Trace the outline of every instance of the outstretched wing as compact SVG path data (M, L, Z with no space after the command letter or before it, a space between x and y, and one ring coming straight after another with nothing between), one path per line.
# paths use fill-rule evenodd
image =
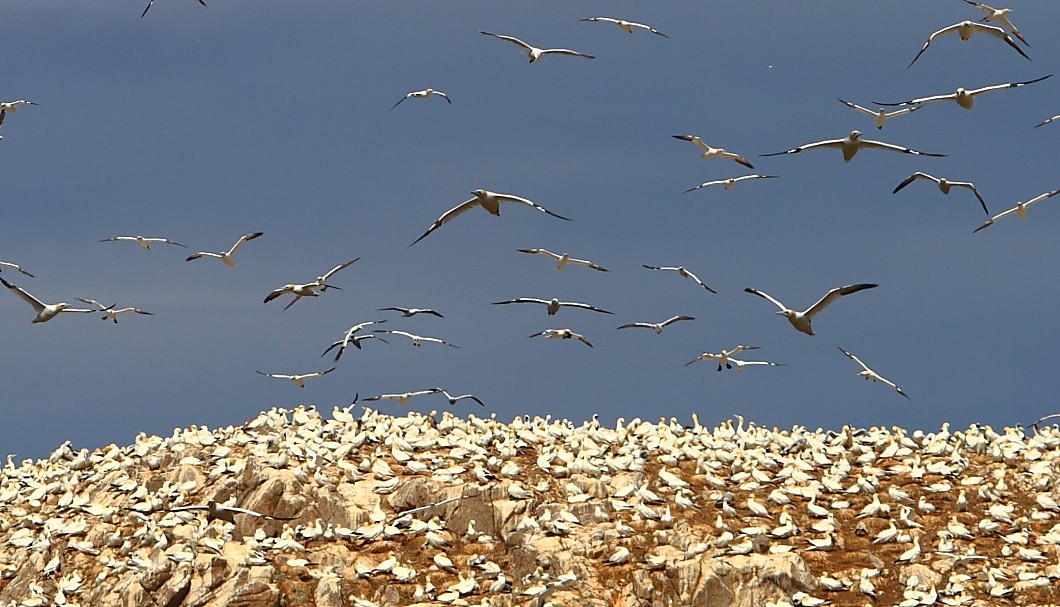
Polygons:
M479 199L475 197L456 206L442 214L422 235L405 248L409 248L452 219L479 204Z

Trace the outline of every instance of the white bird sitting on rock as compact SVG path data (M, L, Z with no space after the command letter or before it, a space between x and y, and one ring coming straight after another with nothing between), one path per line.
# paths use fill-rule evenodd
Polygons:
M580 19L580 21L587 22L601 22L614 24L627 33L633 34L634 28L642 29L663 37L668 38L665 34L648 25L630 21L608 17L595 17Z
M592 306L593 305L577 302L564 302L554 298L548 300L537 298L522 297L514 299L496 302L492 305L502 305L516 303L531 303L545 305L548 315L554 315L563 307L570 307L584 309L606 314L614 314L612 312Z
M974 98L982 94L989 92L1012 88L1017 88L1042 81L1053 76L1050 74L1033 80L996 84L973 89L967 89L958 86L954 93L940 94L917 98L902 102L891 103L875 102L880 105L887 106L915 105L933 102L953 101L963 108L969 110L973 108Z
M259 374L274 378L290 380L300 388L304 389L305 385L304 382L308 380L323 376L335 370L335 366L324 371L301 374L279 374L256 371Z
M965 20L941 29L931 34L917 54L907 67L911 67L937 38L953 33L958 33L962 42L967 42L974 32L989 34L1004 41L1026 59L1030 60L1029 56L1019 47L1003 28Z
M742 156L721 148L715 148L705 143L700 137L688 134L674 135L672 137L678 139L691 142L703 151L702 158L707 159L714 158L729 159L749 168L753 168L753 165Z
M210 252L200 251L188 257L185 261L190 261L204 257L211 257L219 259L226 265L230 267L235 266L232 256L246 243L263 235L263 232L256 232L242 236L228 251L220 252Z
M862 133L857 130L853 130L846 137L839 139L825 140L806 144L784 151L760 155L764 157L798 153L810 149L831 147L841 149L843 153L844 161L849 162L857 153L863 147L894 151L908 154L938 157L945 157L947 154L928 153L889 143L865 139L861 139Z
M434 95L442 97L450 104L452 103L450 98L445 92L431 88L427 88L422 90L409 92L391 107L389 111L393 110L405 100L411 98L417 98L424 99Z
M1022 219L1026 219L1028 209L1035 204L1041 201L1054 196L1060 193L1060 189L1041 194L1025 202L1017 202L1015 206L999 214L994 216L973 231L973 233L981 230L990 226L999 219L1011 215L1015 215Z
M591 59L595 59L593 56L569 49L561 48L549 48L547 49L535 47L513 36L496 34L484 31L479 33L489 36L508 42L525 49L524 54L528 57L530 64L549 54L553 54Z
M183 506L169 509L168 512L198 511L207 511L207 521L219 520L231 523L234 523L234 516L237 514L244 514L268 520L279 520L288 521L297 519L299 517L284 517L265 514L242 508L221 504L213 500L209 500L206 505L201 505Z
M921 179L935 182L942 193L948 195L952 187L961 187L969 189L973 192L979 201L985 213L990 214L984 200L973 183L969 182L951 181L944 178L940 178L921 172L915 172L896 187L892 193L896 193L917 179Z
M691 279L691 280L711 293L717 294L717 292L704 283L702 280L691 271L682 266L655 266L644 264L642 264L642 267L652 270L675 271L682 277Z
M570 221L570 219L549 211L531 200L510 194L498 193L482 189L477 189L472 192L474 197L445 212L418 238L405 248L412 246L449 221L470 209L479 206L494 216L500 216L500 202L510 202L529 206L554 217L564 220Z
M100 311L105 313L105 316L101 317L102 320L110 320L117 324L117 316L121 314L135 313L142 315L153 315L152 313L133 307L126 307L119 309L114 309L113 305L108 307L95 300L82 298L76 298L89 305L94 306Z
M702 183L687 190L681 193L688 193L699 189L716 185L722 185L726 189L730 189L738 182L747 180L764 179L771 179L779 177L772 175L749 174L720 180L714 180Z
M841 297L878 286L877 284L862 283L849 285L832 289L813 305L804 311L799 311L789 308L777 299L762 291L747 287L744 291L768 300L781 309L777 314L784 315L797 330L808 335L814 335L811 324L814 317L826 307Z
M592 345L585 336L574 332L568 328L551 328L529 336L531 338L541 336L551 339L577 339L589 347L593 347Z
M45 304L20 287L0 278L0 283L31 305L36 313L35 318L30 322L35 323L45 322L53 318L61 313L90 313L96 311L91 309L82 309L70 308L68 303L62 302L51 304Z
M887 120L899 116L905 115L920 109L924 106L916 106L894 110L889 112L882 108L876 111L874 111L849 101L838 98L836 99L848 107L873 118L875 122L877 129L881 130Z
M530 254L535 254L544 256L556 262L557 266L557 270L562 270L568 265L581 265L599 271L607 272L607 270L601 266L588 260L572 258L567 253L561 254L557 254L542 248L533 248L529 249L518 249L519 252Z
M910 398L905 392L893 382L879 375L862 362L859 358L840 347L838 349L845 355L859 365L863 369L857 374L869 381L879 382L891 388L904 397Z
M156 243L168 244L187 248L186 246L178 242L162 237L147 237L140 235L134 236L117 236L104 239L98 242L126 241L138 243L142 248L150 250L151 243Z
M657 323L635 322L622 325L617 328L619 329L632 328L646 328L654 330L657 334L661 334L664 327L679 321L688 321L695 320L694 317L682 315L671 316L669 319Z

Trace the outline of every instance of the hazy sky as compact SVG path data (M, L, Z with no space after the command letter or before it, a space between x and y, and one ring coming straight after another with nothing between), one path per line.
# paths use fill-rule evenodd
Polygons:
M1032 128L1060 110L1060 78L979 96L972 110L935 102L882 128L836 101L837 97L868 105L1045 76L1060 66L1060 40L1052 32L1060 7L1036 1L1013 5L1012 19L1030 43L1030 62L993 36L941 36L910 69L906 67L932 31L982 13L959 1L793 3L761 1L677 3L324 2L159 0L142 20L143 1L36 2L6 5L0 47L0 101L24 98L40 103L7 115L0 143L0 260L22 264L35 279L4 269L2 276L49 303L83 297L154 312L111 322L72 313L35 325L31 308L12 293L0 292L3 388L0 453L41 458L67 439L77 448L129 443L139 431L168 435L174 427L239 424L268 407L314 403L325 412L363 396L436 387L477 394L487 407L460 402L456 413L617 418L698 417L711 424L738 414L768 426L896 425L934 430L942 423L1011 425L1056 412L1060 196L973 235L986 218L972 193L916 182L893 196L894 187L915 171L976 183L993 214L1059 186L1060 123ZM334 366L322 351L353 323L383 319L386 327L439 337L462 347L414 346L397 335L346 353L331 373L304 388L254 372L302 373ZM861 281L881 285L841 300L816 318L814 338L796 332L769 302L742 291L753 286L803 309L833 287ZM476 187L525 196L572 222L508 204L497 218L475 208L406 249L440 214L468 198ZM762 159L758 155L843 136L854 128L871 138L950 156L936 159L865 149L849 164L833 148ZM288 282L304 282L355 256L362 259L334 277L335 290L282 311L288 296L263 305L267 292ZM684 363L739 343L762 347L744 357L788 365L717 373L712 362ZM517 36L536 46L573 48L597 58L550 57L530 65L517 47L478 31ZM550 318L541 305L490 305L515 297L557 297L610 309L614 316L567 308ZM694 145L671 137L685 132L748 157L755 171L726 160L703 160ZM224 249L252 230L265 233L238 252L234 269L211 259L184 262L192 251ZM558 272L546 259L516 251L536 246L596 261L610 273L572 266ZM863 381L837 345L854 353L912 397ZM133 234L168 237L191 247L140 247L100 239ZM609 15L652 24L664 37L578 19ZM675 274L645 270L641 264L687 266L719 293L711 294ZM681 194L698 183L753 172L780 176ZM561 326L583 333L595 346L527 336ZM656 333L618 324L663 320L678 313L697 318ZM446 316L401 319L384 306L433 307ZM388 111L407 92L428 87L444 90L452 98L411 99ZM444 398L414 398L411 409L445 409Z

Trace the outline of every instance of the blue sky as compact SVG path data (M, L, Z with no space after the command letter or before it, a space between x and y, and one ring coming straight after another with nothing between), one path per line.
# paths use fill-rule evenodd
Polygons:
M139 431L167 435L177 426L239 424L265 408L313 403L325 412L363 396L438 386L479 396L488 407L459 403L457 414L592 416L723 420L737 413L767 426L899 425L911 428L1025 423L1055 410L1060 197L973 235L985 217L970 192L942 193L921 181L892 196L894 187L916 170L977 184L993 214L1059 186L1060 124L1031 128L1060 111L1059 78L978 97L971 111L938 102L876 130L871 120L839 104L837 96L865 105L1039 77L1058 70L1060 42L1043 24L1055 21L1059 9L1047 2L1012 5L1032 62L991 36L940 37L912 68L906 66L932 31L981 13L963 2L830 2L813 7L762 1L716 3L254 2L159 0L143 20L141 2L73 3L43 0L5 7L0 98L36 100L0 126L4 219L0 224L0 259L21 264L37 276L2 275L49 303L86 297L154 312L109 324L92 315L66 315L34 326L30 308L11 293L0 293L5 422L0 427L0 453L41 458L66 439L79 448L129 443ZM397 337L345 354L336 371L302 389L254 372L313 372L333 365L321 352L351 324L387 318L385 326L443 338L462 348L414 347ZM816 318L814 338L798 333L765 301L742 291L754 286L802 309L833 287L860 281L881 285L841 301ZM950 156L930 159L865 149L849 164L833 149L763 159L757 155L842 136L856 128L872 138ZM525 196L573 222L508 205L497 218L475 208L406 250L441 213L467 199L476 187ZM693 145L670 137L687 132L743 155L761 172L781 177L680 194L700 182L753 172L726 160L702 160ZM264 305L264 295L286 282L303 282L354 256L362 258L332 281L342 289L282 311L286 298ZM683 366L699 353L739 345L761 346L753 356L788 366L717 373L709 362ZM480 29L596 55L594 61L555 56L530 65L511 44L479 34ZM539 306L492 306L491 302L526 296L581 301L614 311L614 317L566 308L551 318ZM535 246L591 259L612 271L556 270L547 260L515 251ZM221 250L252 230L266 233L239 251L234 270L213 260L183 261L194 250ZM861 380L840 345L904 388L911 400ZM686 265L719 293L712 295L671 273L647 271L640 264ZM168 236L189 249L97 241L118 234ZM650 23L666 38L578 19L602 15ZM662 332L615 329L628 321L659 321L677 313L696 317ZM571 327L596 346L526 337L549 327ZM403 319L375 309L387 306L433 307L446 316ZM388 111L406 92L428 87L445 90L454 101L412 99ZM429 397L409 403L419 410L447 408L445 401Z

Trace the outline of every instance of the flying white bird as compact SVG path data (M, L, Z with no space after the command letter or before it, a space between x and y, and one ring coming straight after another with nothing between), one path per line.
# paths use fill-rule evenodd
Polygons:
M874 111L846 100L837 98L838 101L853 109L874 119L877 129L882 129L887 120L899 116L905 115L921 108L923 106L916 106L895 110L889 112L882 108L876 111Z
M77 298L78 300L95 307L101 312L105 312L105 316L101 317L102 320L112 320L115 324L118 322L117 315L132 313L143 315L153 315L152 313L133 307L126 307L119 309L114 309L114 306L105 306L96 300L81 298Z
M282 309L286 310L303 297L316 297L320 295L315 290L318 285L314 282L312 283L301 284L289 283L284 285L271 291L264 299L264 303L268 303L282 295L289 292L296 296Z
M578 259L570 257L567 253L561 254L557 254L542 248L533 248L529 249L518 249L519 252L541 255L549 258L556 262L557 266L557 270L562 270L568 265L582 265L598 271L606 272L607 270L601 266L588 260Z
M648 25L609 17L595 17L580 19L580 21L587 22L601 22L614 24L625 32L632 34L634 28L642 29L663 37L668 38L668 36Z
M433 337L416 335L411 333L400 330L393 330L379 329L372 332L377 333L387 333L405 336L412 340L412 345L417 347L421 346L423 342L437 343L458 349L460 347L438 338Z
M269 520L294 520L299 517L283 517L264 514L256 512L251 510L220 504L213 500L209 500L206 505L197 505L177 507L169 509L168 512L194 511L202 510L207 512L207 521L218 520L234 523L234 514L246 514L252 516Z
M20 105L38 105L37 103L23 99L16 100L7 102L0 102L0 125L2 125L6 116L7 112L17 112Z
M0 277L0 283L31 305L36 313L35 318L30 322L35 323L46 322L61 313L90 313L96 311L91 309L77 309L68 307L70 304L63 302L51 304L45 304L21 288L11 283Z
M920 50L907 67L911 67L936 39L951 33L958 33L962 42L967 42L975 31L986 33L1003 40L1029 61L1029 57L1002 28L966 20L943 28L931 34Z
M997 9L973 0L965 0L965 2L980 9L987 14L979 20L984 22L995 21L999 23L1026 45L1030 46L1016 27L1007 17L1007 13L1012 12L1012 9L1008 8Z
M163 237L147 237L140 235L136 236L117 236L101 240L98 242L126 241L138 243L143 248L149 250L152 243L158 243L174 245L186 248L187 246Z
M904 397L909 398L905 392L893 382L881 376L871 369L856 356L840 347L837 347L841 352L856 363L863 369L857 374L867 380L875 382L879 382L891 388Z
M549 215L565 220L571 220L552 212L528 199L513 195L493 192L482 189L477 189L472 192L474 197L445 212L418 238L405 248L410 247L415 244L446 223L469 209L480 206L492 215L500 216L500 202L511 202L529 206Z
M880 105L889 106L915 105L932 102L945 101L953 101L963 108L972 110L974 98L984 93L1011 88L1016 88L1038 82L1049 78L1054 74L1050 74L1033 80L992 85L974 89L966 89L959 86L954 93L936 95L918 98L902 102L893 103L873 102Z
M915 172L895 188L892 193L896 193L914 181L920 179L932 181L936 183L940 191L944 194L949 194L952 187L961 187L969 189L973 192L979 201L985 213L989 214L984 200L973 183L969 182L950 181L944 178L938 178L922 172Z
M392 307L379 308L378 311L396 311L401 313L403 317L411 317L420 314L428 314L436 316L440 318L444 318L444 316L435 310L427 308L414 308Z
M321 292L325 292L328 288L332 288L341 290L340 288L327 283L327 280L336 273L341 270L358 261L360 258L358 257L342 263L334 267L324 274L316 278L315 284L319 287Z
M588 304L577 302L563 302L555 298L548 300L536 298L525 297L521 297L505 301L493 302L493 305L500 305L516 303L532 303L545 305L548 315L554 315L563 307L571 307L589 310L601 313L610 314L614 313Z
M226 265L233 268L235 265L232 257L239 248L245 243L263 235L263 232L255 232L243 236L227 251L217 253L200 251L188 257L185 261L190 261L204 257L211 257L219 259Z
M34 275L28 272L19 265L14 263L4 261L0 261L0 271L4 268L11 269L15 270L29 277L34 277Z
M304 389L305 387L304 382L308 380L323 376L335 370L335 366L324 371L301 374L278 374L255 371L259 374L273 378L290 380L300 388Z
M663 328L671 324L681 321L688 321L695 320L694 317L682 315L675 315L664 321L656 323L636 322L625 324L618 327L618 329L633 328L646 328L654 330L657 334L661 334Z
M842 149L844 161L849 162L862 147L882 149L910 154L945 158L946 154L942 154L923 152L893 144L861 138L862 132L853 129L848 136L840 139L827 140L805 144L789 150L774 153L760 154L764 157L798 153L808 149L831 147Z
M155 0L149 0L149 2L147 6L143 12L141 16L141 18L143 18L152 6ZM205 0L198 0L199 4L205 7L206 5L204 1Z
M444 395L448 401L450 405L455 405L459 401L465 399L473 400L481 406L485 406L481 400L472 394L466 394L454 396L449 393L444 389L440 388L434 388L435 391Z
M643 264L641 265L647 269L653 270L676 271L681 277L688 278L711 293L717 294L718 293L704 283L692 272L681 266L654 266Z
M702 158L706 159L715 158L730 159L740 164L749 168L753 168L752 164L743 157L737 154L721 148L714 148L705 143L700 137L687 134L682 135L673 135L672 137L678 139L691 142L703 151Z
M390 343L375 334L368 334L356 335L348 331L343 338L332 343L320 356L324 356L333 349L337 347L339 348L334 359L337 362L341 357L348 345L352 345L358 349L362 349L360 342L369 339L377 339L385 343Z
M480 33L514 44L525 49L524 55L528 56L530 64L537 61L547 54L553 54L593 59L594 56L568 49L560 48L552 48L546 49L538 48L528 44L521 40L512 36L496 34L484 31L480 31Z
M689 366L696 362L703 360L717 360L718 364L717 371L721 371L725 368L732 369L731 360L731 356L745 351L761 349L757 346L738 345L730 350L723 350L718 353L704 352L684 365Z
M445 92L431 88L427 88L422 90L409 92L390 108L390 112L405 100L411 98L427 98L433 95L439 96L445 99L451 105L451 100Z
M1060 114L1053 116L1037 124L1034 128L1037 128L1043 126L1059 119L1060 119Z
M683 192L686 193L694 191L699 189L716 185L721 185L726 189L730 189L738 182L746 180L761 179L768 179L777 178L777 176L770 175L750 174L726 179L709 181L700 184Z
M765 292L751 288L746 288L745 292L751 293L768 300L781 309L777 313L786 317L795 329L808 335L814 335L811 324L814 316L823 310L827 306L841 297L878 286L877 284L860 283L832 289L819 300L809 308L801 312L787 307L781 302Z
M1035 204L1041 201L1054 196L1060 193L1060 189L1041 194L1025 202L1017 202L1015 206L991 218L972 232L974 233L990 226L999 219L1011 215L1015 215L1022 219L1026 219L1028 209Z
M574 332L568 328L561 328L559 329L551 328L529 336L531 338L541 336L551 339L577 339L589 347L593 347L591 343L587 340L585 336Z
M404 406L412 397L438 393L442 390L438 388L430 388L430 389L390 394L382 394L362 399L364 401L393 400L398 400L398 406Z

